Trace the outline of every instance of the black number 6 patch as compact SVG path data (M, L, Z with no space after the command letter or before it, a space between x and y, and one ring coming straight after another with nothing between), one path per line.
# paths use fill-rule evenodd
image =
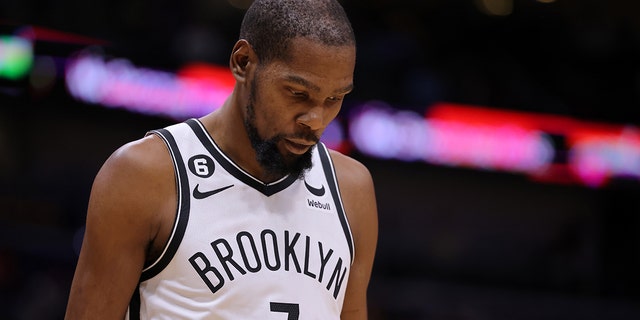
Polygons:
M190 158L188 162L188 166L190 171L195 175L204 178L210 177L214 173L215 167L214 162L212 158L203 154L199 154L201 155L196 155Z

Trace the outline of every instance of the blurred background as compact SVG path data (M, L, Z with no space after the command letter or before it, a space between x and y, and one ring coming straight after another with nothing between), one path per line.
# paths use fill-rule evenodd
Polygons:
M380 214L379 246L369 293L371 319L444 319L448 320L523 319L640 319L640 2L619 0L343 0L359 41L354 91L322 140L368 165L374 178ZM234 82L225 68L248 0L109 0L0 0L0 319L62 319L82 237L87 203L93 178L106 158L120 145L143 136L146 131L211 112L224 100Z

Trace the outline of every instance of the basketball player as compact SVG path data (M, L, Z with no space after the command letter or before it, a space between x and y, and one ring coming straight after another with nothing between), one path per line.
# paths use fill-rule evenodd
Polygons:
M367 169L357 161L325 147L319 140L323 131L339 112L344 96L351 91L356 54L354 35L343 8L334 0L257 0L247 11L241 26L240 38L233 48L230 58L230 68L236 80L234 90L221 108L199 119L193 119L151 132L142 139L124 145L105 162L95 179L89 203L85 236L70 294L66 319L367 319L366 293L371 273L377 239L377 212L372 179Z

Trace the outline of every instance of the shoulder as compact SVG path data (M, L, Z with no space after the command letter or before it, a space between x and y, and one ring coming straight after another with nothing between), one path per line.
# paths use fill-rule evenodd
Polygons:
M105 163L102 169L114 167L120 169L129 169L143 174L152 169L156 169L168 165L169 155L165 144L156 134L149 134L143 138L130 142L122 146L112 153Z
M154 192L166 190L163 186L172 181L173 173L173 165L166 144L161 138L154 134L150 134L140 139L127 143L119 148L107 159L98 173L94 182L94 188L98 185L103 184L107 185L112 189L119 187L128 193L122 195L124 199L134 196L150 196ZM135 200L143 202L144 198Z
M151 223L155 224L160 223L158 213L163 212L172 203L167 203L174 191L175 186L172 162L165 143L157 135L149 135L141 139L127 143L115 151L105 162L95 178L92 188L88 215L99 215L110 219L137 220L142 224Z
M144 184L153 182L155 180L162 177L162 173L172 168L169 154L165 143L157 135L151 134L143 138L127 143L119 148L106 160L99 173L97 178L110 179L121 179L137 181Z

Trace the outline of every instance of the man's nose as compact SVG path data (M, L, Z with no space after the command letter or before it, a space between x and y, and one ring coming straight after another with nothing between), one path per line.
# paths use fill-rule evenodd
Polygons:
M323 120L323 110L322 106L315 106L303 114L298 117L297 121L298 123L307 127L314 131L321 129L324 125Z

